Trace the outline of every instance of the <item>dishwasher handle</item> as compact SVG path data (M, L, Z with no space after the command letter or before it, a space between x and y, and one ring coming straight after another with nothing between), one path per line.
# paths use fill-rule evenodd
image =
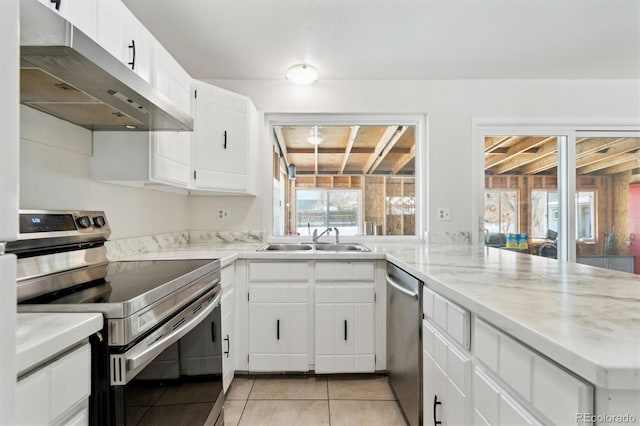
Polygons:
M386 282L392 287L399 291L403 294L417 300L419 299L419 294L411 291L407 289L402 286L397 282L388 274L386 274Z

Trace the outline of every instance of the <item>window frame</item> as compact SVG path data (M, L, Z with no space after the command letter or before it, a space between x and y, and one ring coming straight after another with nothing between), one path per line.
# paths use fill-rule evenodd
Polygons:
M640 123L637 117L604 117L582 118L560 117L472 117L472 174L475 178L472 190L472 242L483 243L483 229L476 225L483 222L484 164L484 139L488 136L558 136L558 188L561 211L560 231L558 235L558 260L576 262L577 226L569 226L569 218L575 217L576 172L575 150L577 138L590 136L613 137L623 134L629 137L640 137Z
M265 114L265 135L266 145L270 150L275 141L274 126L310 126L314 125L323 126L384 125L406 125L415 126L415 207L416 211L415 218L416 223L414 235L392 235L345 237L344 241L354 238L358 240L374 240L378 239L386 241L399 240L403 241L412 240L422 240L427 220L427 202L425 192L427 175L426 170L427 164L427 116L419 114L356 114L346 113L340 114L294 113L290 114ZM304 239L309 237L285 235L273 235L273 192L270 178L270 187L264 189L271 195L264 198L263 207L263 219L266 226L266 238L270 241L289 241L293 239ZM273 176L273 164L268 169L269 173Z

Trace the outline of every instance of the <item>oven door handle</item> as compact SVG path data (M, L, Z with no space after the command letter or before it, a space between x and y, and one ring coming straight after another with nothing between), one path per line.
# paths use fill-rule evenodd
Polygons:
M174 321L174 331L167 335L160 338L152 343L144 350L131 356L125 354L126 360L126 369L127 383L133 376L129 377L129 372L136 373L140 369L148 364L165 349L176 342L193 329L213 311L220 303L221 293L220 290L212 301L204 309L198 308L198 313L188 321L181 319ZM179 314L176 318L180 318Z

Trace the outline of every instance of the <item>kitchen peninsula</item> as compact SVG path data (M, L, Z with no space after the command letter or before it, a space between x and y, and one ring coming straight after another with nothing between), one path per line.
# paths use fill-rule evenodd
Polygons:
M365 260L388 261L404 269L424 282L425 287L471 313L472 320L488 323L539 358L548 360L560 371L566 371L593 390L594 415L628 415L640 419L640 283L635 275L570 263L560 263L556 260L474 245L430 245L418 243L390 243L364 242L372 251L367 253L296 252L292 253L256 252L257 244L242 245L226 244L193 244L177 248L165 248L132 256L138 259L199 257L204 255L221 258L223 267L238 261L271 260L339 260L344 261ZM237 268L236 285L247 279Z

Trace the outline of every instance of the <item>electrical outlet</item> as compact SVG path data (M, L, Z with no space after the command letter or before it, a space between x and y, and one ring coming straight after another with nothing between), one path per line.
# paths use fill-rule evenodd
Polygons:
M451 219L451 213L450 208L438 208L438 219L442 221L450 221Z
M218 209L217 214L217 220L220 221L225 221L229 219L230 215L230 210L228 209Z

